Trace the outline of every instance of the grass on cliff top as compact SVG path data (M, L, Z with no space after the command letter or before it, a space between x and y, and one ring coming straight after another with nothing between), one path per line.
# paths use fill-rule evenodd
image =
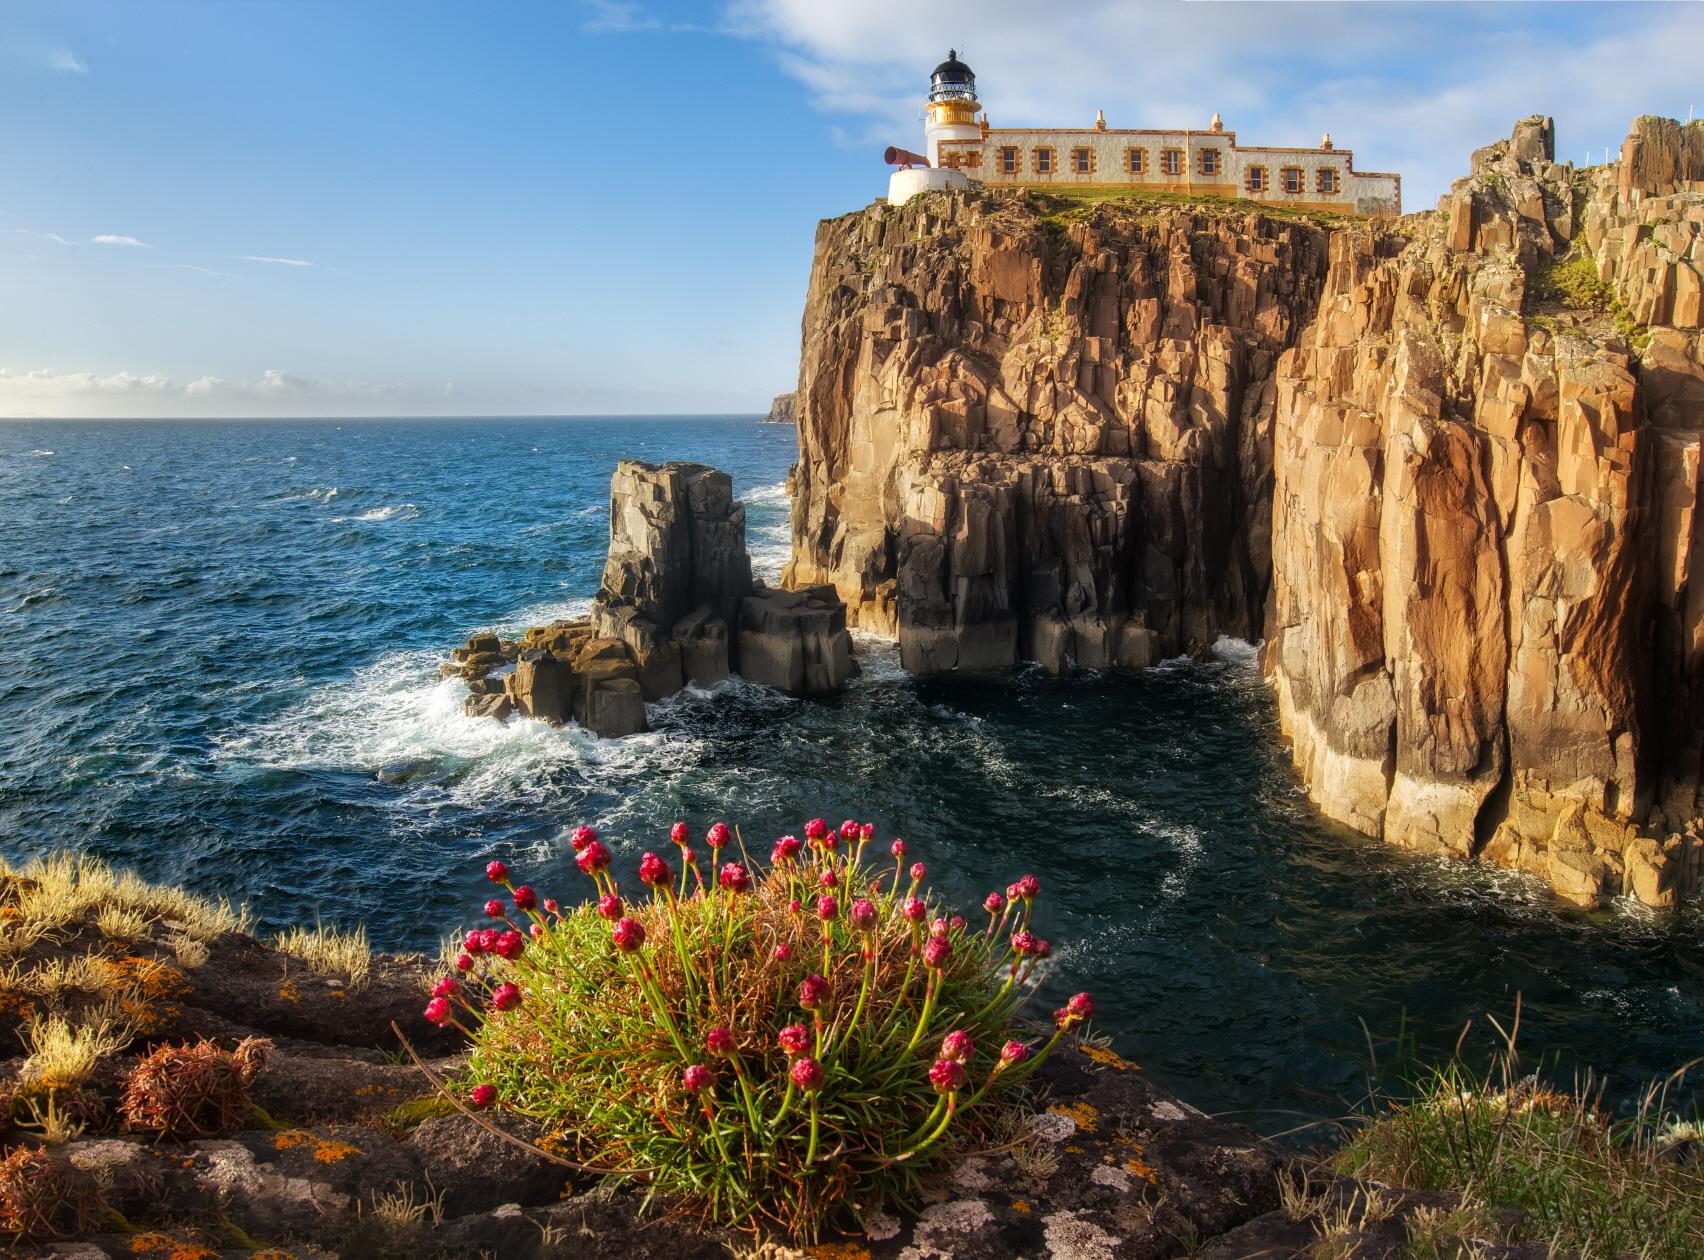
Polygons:
M1544 323L1546 307L1605 315L1613 323L1615 331L1637 351L1641 351L1649 344L1649 329L1638 323L1609 286L1600 279L1591 255L1578 246L1567 257L1553 260L1537 268L1530 274L1526 291L1526 311Z
M1171 208L1196 209L1222 213L1255 213L1279 220L1306 223L1321 227L1339 227L1364 221L1353 215L1337 214L1239 198L1232 198L1123 187L1095 188L1062 188L1029 192L1045 221L1062 224L1086 221L1097 207L1108 205L1141 211Z
M1666 1107L1666 1091L1687 1069L1648 1091L1632 1116L1615 1120L1601 1108L1590 1080L1563 1094L1519 1069L1511 1033L1491 1068L1475 1068L1460 1059L1420 1074L1406 1099L1387 1104L1330 1159L1334 1171L1368 1182L1460 1194L1463 1205L1447 1220L1427 1221L1426 1226L1461 1239L1498 1238L1545 1244L1553 1254L1657 1260L1693 1260L1704 1253L1704 1128L1695 1120L1683 1120ZM1412 1255L1459 1254L1417 1237L1410 1222Z

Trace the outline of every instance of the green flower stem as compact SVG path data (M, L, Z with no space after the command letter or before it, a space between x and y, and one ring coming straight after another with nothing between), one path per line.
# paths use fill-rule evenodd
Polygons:
M708 1100L703 1100L702 1107L713 1137L724 1164L732 1164L731 1158L719 1125L717 1124L714 1112Z
M932 970L928 982L924 1004L915 1029L905 1048L907 1053L914 1049L924 1034L931 1017L940 986L939 982L940 972Z
M789 1074L788 1082L781 1105L770 1124L770 1133L774 1134L791 1109L796 1093L796 1088Z
M730 1058L741 1096L743 1109L749 1126L749 1131L755 1134L761 1131L756 1105L741 1058L736 1051Z
M691 1061L692 1056L686 1047L664 999L643 959L635 957L635 964L641 988L683 1059Z
M805 1161L807 1165L814 1164L818 1147L819 1133L819 1112L816 1094L810 1095L810 1118L809 1139Z
M872 943L867 947L864 974L858 998L848 1025L848 1034L858 1026L873 982L877 967L874 937L871 937Z
M947 1104L947 1095L937 1095L936 1103L931 1111L915 1131L906 1137L903 1147L909 1154L916 1146L937 1122Z
M932 1132L914 1147L910 1153L914 1155L922 1151L934 1143L943 1134L950 1123L956 1111L956 1100L957 1096L956 1091L946 1096L945 1114L941 1116L940 1120Z

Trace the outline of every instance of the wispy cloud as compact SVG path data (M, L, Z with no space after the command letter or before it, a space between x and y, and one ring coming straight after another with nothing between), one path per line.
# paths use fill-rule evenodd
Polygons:
M93 243L106 245L153 249L155 247L145 244L133 236L120 234L99 234L92 238Z
M199 265L183 263L172 263L168 264L154 264L154 269L179 269L212 276L231 278L235 273L226 272Z
M83 74L88 73L88 64L68 49L57 49L48 53L46 61L49 68L61 72Z
M163 373L60 371L41 369L19 372L0 366L0 416L34 416L52 418L183 416L240 416L385 414L419 401L420 392L400 383L316 380L281 368L267 369L254 379L237 381L206 374L182 383Z
M636 0L583 0L582 6L588 14L581 28L588 33L626 33L660 29L662 25L660 20L648 14Z
M239 256L239 260L260 263L302 268L315 267L314 263L310 261L283 257L246 255Z
M73 246L77 243L67 239L56 233L39 231L21 227L14 229L17 233L33 237L37 239L47 240L63 246Z

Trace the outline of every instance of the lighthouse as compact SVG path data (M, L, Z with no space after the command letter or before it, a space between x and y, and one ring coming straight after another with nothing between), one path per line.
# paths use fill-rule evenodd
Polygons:
M981 130L976 120L976 113L980 106L976 93L975 76L970 67L958 58L956 49L949 49L947 58L933 70L927 103L926 152L931 167L941 167L940 143L944 140L981 140Z

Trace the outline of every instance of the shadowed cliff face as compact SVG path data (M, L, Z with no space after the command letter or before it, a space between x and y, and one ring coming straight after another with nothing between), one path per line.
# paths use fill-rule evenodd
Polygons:
M1659 905L1696 891L1704 595L1692 573L1704 394L1699 288L1704 241L1704 126L1640 118L1617 164L1584 173L1553 163L1549 121L1535 118L1484 151L1438 210L1386 224L1290 222L1258 214L1130 201L1057 213L1025 197L929 196L822 224L804 324L790 583L833 582L857 623L898 637L905 666L917 672L1014 664L1136 668L1227 635L1267 639L1265 661L1299 768L1325 813L1394 843L1532 870L1581 903L1625 893Z

